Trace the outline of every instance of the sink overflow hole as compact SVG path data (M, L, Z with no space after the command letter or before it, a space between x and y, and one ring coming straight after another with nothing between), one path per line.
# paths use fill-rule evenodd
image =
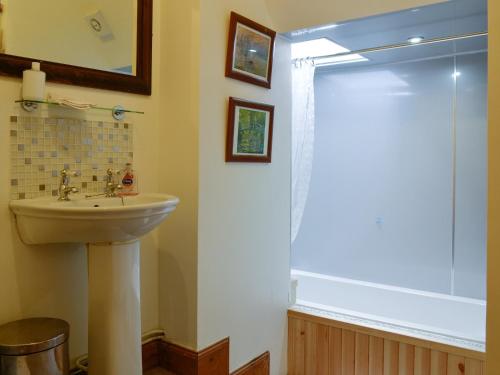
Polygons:
M99 207L101 206L97 204L92 207Z

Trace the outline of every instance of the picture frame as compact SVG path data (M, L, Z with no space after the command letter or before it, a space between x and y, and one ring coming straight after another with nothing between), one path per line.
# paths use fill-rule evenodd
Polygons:
M270 89L271 87L274 48L276 32L236 13L231 13L228 43L228 49L226 63L226 77L235 79Z
M242 162L271 163L274 119L274 106L266 104L252 102L231 97L229 98L227 131L226 146L226 162Z

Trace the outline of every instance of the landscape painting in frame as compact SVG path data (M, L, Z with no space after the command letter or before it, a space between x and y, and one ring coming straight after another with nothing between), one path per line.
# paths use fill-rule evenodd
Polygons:
M271 163L272 141L274 114L274 106L230 98L229 100L228 123L226 147L226 162L252 162Z
M276 33L273 31L242 16L232 12L231 16L228 47L228 53L226 65L226 76L232 78L268 88L271 88L271 82L274 46Z

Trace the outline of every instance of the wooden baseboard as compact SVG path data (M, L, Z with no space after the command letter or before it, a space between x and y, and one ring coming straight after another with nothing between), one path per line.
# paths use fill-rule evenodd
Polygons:
M251 362L230 374L229 371L229 350L230 344L229 337L199 352L184 348L180 346L162 341L161 358L161 366L167 370L177 375L269 375L270 371L270 353L267 352L251 361Z
M166 342L160 339L147 343L142 346L142 352L143 370L146 371L157 367L161 367L177 375L269 375L270 354L267 352L253 360L231 374L229 372L229 348L230 344L229 337L199 352ZM75 370L70 374L75 375L82 375L85 373Z
M160 353L160 366L176 374L189 375L193 375L197 373L197 354L196 352L168 342L160 341L161 348Z
M229 337L199 352L198 357L198 375L229 375L229 350L230 346L229 341Z
M161 366L161 352L162 348L161 346L163 341L160 339L144 344L142 347L142 360L143 372Z
M231 375L270 375L270 353L266 352L253 360L246 365L235 371Z
M162 367L178 375L229 375L229 337L199 352L166 342L162 342L161 363Z

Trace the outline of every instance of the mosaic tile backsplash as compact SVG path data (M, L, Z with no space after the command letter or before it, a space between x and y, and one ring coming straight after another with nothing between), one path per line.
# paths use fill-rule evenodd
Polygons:
M60 179L59 175L62 169L68 169L73 172L77 172L78 177L71 177L70 185L79 188L82 193L100 193L104 191L105 185L105 176L108 168L115 170L123 169L126 163L133 161L133 124L125 123L81 120L61 118L53 118L10 116L11 199L29 199L44 196L57 196Z

